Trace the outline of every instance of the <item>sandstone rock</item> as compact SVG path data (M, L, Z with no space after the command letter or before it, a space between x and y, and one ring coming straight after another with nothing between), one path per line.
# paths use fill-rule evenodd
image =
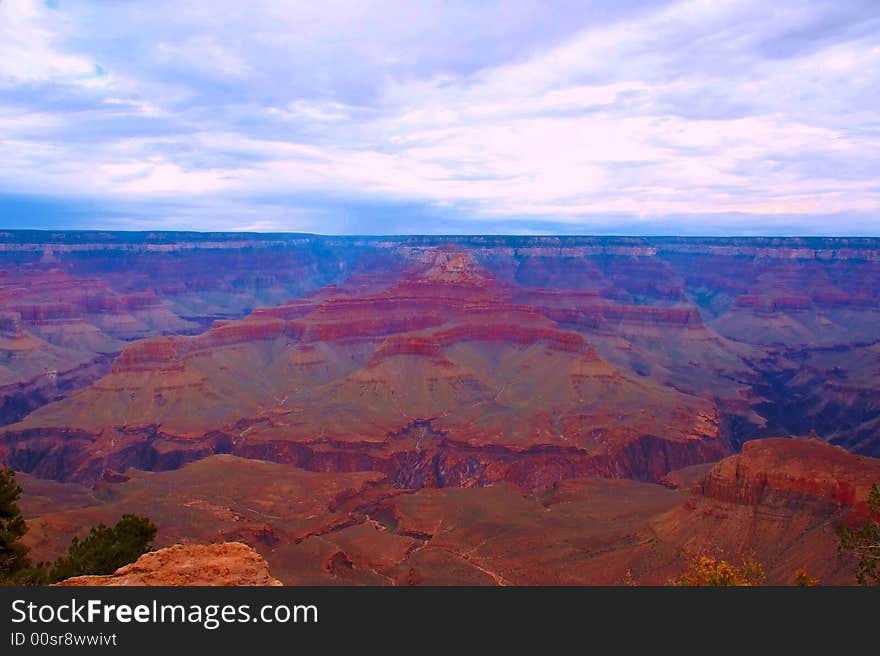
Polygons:
M664 576L674 576L682 571L688 557L698 554L723 554L727 561L753 557L764 565L768 583L791 585L796 570L804 568L827 584L855 584L855 563L851 556L839 552L835 526L865 517L868 493L872 484L880 482L880 460L857 456L817 439L801 438L771 438L746 442L741 453L727 458L716 464L701 481L696 482L687 501L652 521L650 533L657 540L651 558L655 570L648 570L644 564L634 559L634 573L645 581L662 582Z
M180 340L174 337L158 337L138 341L126 346L113 365L113 370L117 372L124 371L134 371L142 369L171 368L178 368L179 348Z
M80 576L67 579L56 585L63 586L279 586L283 584L272 576L265 560L249 546L239 542L227 542L207 545L188 544L180 544L145 554L134 563L120 568L110 576Z
M803 497L829 502L838 507L852 507L866 502L872 485L880 482L880 460L856 456L816 438L778 438L752 441L745 444L741 453L725 459L711 469L705 479L695 484L694 492L707 497L738 504L759 505L771 496L786 498L795 503L803 504Z

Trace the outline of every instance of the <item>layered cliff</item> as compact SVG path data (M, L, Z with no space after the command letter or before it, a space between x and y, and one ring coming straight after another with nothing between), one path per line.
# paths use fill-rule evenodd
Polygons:
M217 235L212 238L191 234L169 239L163 234L111 233L48 233L20 231L0 233L0 395L0 425L14 422L40 406L81 389L108 370L111 357L119 353L129 341L158 335L199 333L216 319L242 316L258 305L283 302L347 277L363 256L363 248L345 245L315 250L310 240L290 238L267 240L254 236Z
M587 335L571 327L564 328L535 306L519 301L516 289L481 266L469 252L456 248L420 249L399 276L359 282L356 291L344 286L276 308L257 311L243 320L219 322L200 336L150 338L126 346L109 374L76 396L41 409L6 430L0 450L16 468L66 480L91 480L128 467L165 469L218 451L294 464L317 471L381 470L401 487L487 485L504 479L530 491L562 479L589 474L655 480L671 469L720 457L731 448L721 433L718 405L711 398L682 392L608 363L593 348ZM657 323L656 312L640 320Z
M880 463L877 459L855 456L838 447L833 447L818 439L769 439L750 442L744 445L741 453L721 461L695 487L695 495L727 503L750 505L769 503L776 497L798 503L801 498L817 503L827 503L839 508L854 508L865 505L872 485L880 482Z
M100 484L93 489L74 483L57 483L21 474L22 508L31 529L26 538L35 558L52 560L84 526L113 522L121 512L148 513L158 524L157 545L239 540L253 547L269 562L273 575L288 585L352 584L395 585L621 584L628 573L640 584L662 584L682 573L696 554L710 554L734 562L751 557L763 563L769 584L792 585L796 571L806 569L825 584L854 585L855 562L838 551L835 529L839 523L863 521L867 486L880 480L880 460L855 456L816 440L788 438L751 441L741 455L671 474L663 484L589 477L560 480L539 494L526 494L504 481L490 487L400 488L382 473L307 472L297 467L223 455L210 456L172 471L157 473L131 471L129 480Z
M693 485L690 497L684 504L653 520L651 529L659 542L658 553L666 552L670 563L661 567L670 571L679 564L673 558L674 553L695 554L699 553L722 554L729 560L753 557L764 563L768 576L768 582L790 584L795 570L804 568L826 583L855 584L855 566L852 558L838 552L837 525L864 520L871 485L880 483L880 459L856 456L817 439L759 439L746 444L741 453L722 460Z
M203 269L221 255L232 256L232 268L258 263L258 270L302 257L295 268L309 285L320 279L302 269L339 270L338 283L278 305L256 309L245 320L219 321L198 336L151 337L125 345L106 376L74 399L48 406L6 432L0 449L10 463L46 475L84 479L129 466L167 468L220 450L296 463L311 468L400 470L400 484L488 483L499 478L538 488L560 477L589 473L655 479L670 469L729 453L746 439L775 432L809 433L873 454L878 416L873 347L860 342L880 317L876 307L877 249L873 241L459 238L441 246L427 238L376 239L278 238L247 243L215 241L154 243L146 238L125 248L111 240L101 257L167 257L167 251L186 254L171 272L192 274L176 287L154 280L152 292L132 292L131 284L91 282L67 305L104 315L131 308L181 302L181 298L215 298L228 273L211 282ZM50 396L32 391L7 396L11 415L28 412ZM389 436L417 434L425 421L433 440L428 450ZM6 332L19 342L32 323L9 311ZM51 244L52 258L63 258L87 244ZM56 288L71 291L69 272L53 273ZM72 371L107 372L90 364L80 359ZM53 392L56 400L77 387L71 383Z

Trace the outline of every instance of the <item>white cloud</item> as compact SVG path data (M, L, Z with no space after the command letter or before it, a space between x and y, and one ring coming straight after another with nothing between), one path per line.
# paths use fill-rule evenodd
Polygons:
M0 81L88 82L96 64L108 66L112 87L84 89L98 104L71 114L55 109L27 112L0 109L0 141L8 156L0 168L0 187L56 192L87 189L108 197L327 195L413 201L466 209L471 220L534 216L576 222L603 213L642 217L702 213L777 215L878 211L880 47L875 44L879 29L803 44L787 32L814 24L832 4L717 2L689 0L599 24L587 21L582 28L470 67L460 61L461 44L478 43L482 26L467 10L426 6L348 3L349 14L313 4L292 11L286 3L218 4L213 11L189 7L175 13L157 46L146 36L131 48L145 58L138 69L117 54L105 63L63 44L70 34L89 35L84 22L30 2L0 4L9 24L0 28ZM769 57L761 49L793 40L793 55ZM113 8L115 19L148 20L142 10ZM433 24L450 42L431 41ZM499 47L516 36L489 35ZM378 18L397 17L397 33Z
M233 51L220 45L215 39L206 35L197 35L179 43L172 43L160 42L157 47L158 61L184 69L188 68L213 74L237 78L242 77L250 72L249 66Z
M47 9L43 3L36 0L13 0L0 3L0 83L25 83L48 80L83 83L87 84L98 76L95 63L88 58L67 52L56 43L58 34L67 30L69 26L60 14Z

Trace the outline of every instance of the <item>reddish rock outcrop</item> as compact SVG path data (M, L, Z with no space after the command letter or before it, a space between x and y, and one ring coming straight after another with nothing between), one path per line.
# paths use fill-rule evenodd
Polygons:
M441 345L437 335L396 335L386 339L373 355L370 364L374 366L383 359L399 355L414 355L431 358L442 359Z
M254 341L274 339L285 333L286 321L269 317L244 321L228 321L216 322L210 331L189 340L189 346L190 350L208 349Z
M469 323L438 332L435 339L441 344L450 345L459 341L489 341L506 342L523 345L544 341L549 347L565 352L588 353L595 358L595 354L590 350L584 337L580 333L563 331L558 329L516 324L514 318L509 315L500 317L485 324ZM505 319L513 319L509 324Z
M143 554L136 562L118 569L114 574L105 576L80 576L67 579L55 585L62 586L279 586L283 584L271 575L267 562L254 549L240 542L226 542L217 544L201 545L196 544L178 545Z
M777 438L752 441L745 444L740 454L729 457L718 463L694 489L697 494L722 501L747 505L759 505L770 497L786 498L795 503L802 503L802 497L833 504L839 508L852 507L865 504L872 485L880 482L880 460L857 456L818 439Z
M763 564L770 584L792 584L796 570L805 569L827 584L855 584L855 564L852 557L839 552L835 528L839 525L864 518L868 494L872 485L880 482L880 460L857 456L817 439L789 438L773 438L747 442L740 454L728 457L714 466L703 479L694 483L690 497L683 504L653 520L651 530L657 541L654 555L655 571L648 571L642 562L633 570L648 582L676 575L682 571L689 557L699 554L722 555L728 561L752 557Z
M180 339L173 337L160 337L140 340L126 346L113 364L113 372L144 370L149 369L158 369L181 368L179 347Z

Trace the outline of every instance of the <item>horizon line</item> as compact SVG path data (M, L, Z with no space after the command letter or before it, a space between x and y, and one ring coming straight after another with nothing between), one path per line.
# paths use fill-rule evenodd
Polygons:
M174 234L214 235L243 235L269 237L284 236L333 238L364 238L371 239L418 238L427 239L450 238L478 238L493 237L534 239L577 239L581 238L602 239L788 239L827 240L861 239L880 240L880 233L873 235L847 234L843 235L791 234L708 234L584 233L580 234L524 233L327 233L292 231L211 230L179 229L143 229L139 230L123 229L80 228L73 229L64 228L0 228L0 243L3 235L8 233L69 234L102 234L125 235Z

